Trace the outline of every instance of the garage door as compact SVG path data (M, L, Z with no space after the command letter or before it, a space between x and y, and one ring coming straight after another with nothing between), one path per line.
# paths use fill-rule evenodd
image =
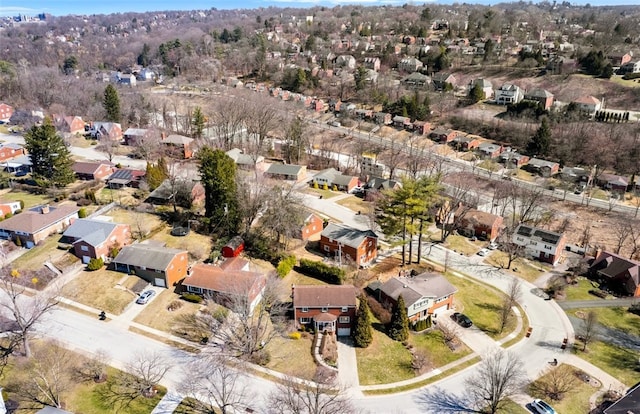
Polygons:
M157 286L162 287L166 287L165 280L162 278L155 278L155 280L154 285Z
M350 336L350 328L338 328L337 331L337 335L340 336Z
M448 310L448 304L447 306L443 306L439 307L434 310L433 314L437 315L442 313Z

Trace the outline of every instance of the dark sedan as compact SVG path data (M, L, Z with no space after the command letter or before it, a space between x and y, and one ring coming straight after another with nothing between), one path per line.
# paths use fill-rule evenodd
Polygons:
M456 312L451 315L452 319L461 326L465 328L470 328L473 324L469 317L461 313L457 312Z

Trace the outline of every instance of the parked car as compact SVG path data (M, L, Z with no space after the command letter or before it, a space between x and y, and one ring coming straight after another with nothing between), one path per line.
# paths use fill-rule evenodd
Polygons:
M136 301L137 304L145 304L155 295L155 291L151 290L147 290L142 293Z
M498 245L496 242L491 242L487 247L487 249L491 250L495 250L498 249L499 246Z
M484 248L477 252L478 255L483 257L488 255L490 252L490 250L486 248Z
M469 317L461 313L457 312L456 312L451 315L452 319L461 326L465 328L470 328L473 324Z
M532 403L530 404L531 406L535 411L536 412L540 414L557 414L557 412L548 404L544 401L540 399L534 399Z

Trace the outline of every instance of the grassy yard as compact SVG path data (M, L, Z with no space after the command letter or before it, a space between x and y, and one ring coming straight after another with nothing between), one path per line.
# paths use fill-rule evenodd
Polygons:
M545 272L544 268L541 263L533 263L526 259L522 258L516 258L511 265L511 271L515 273L518 276L530 282L533 282ZM505 252L495 251L485 259L485 263L499 267L504 266L508 263L508 257Z
M307 192L312 194L316 194L324 199L335 197L339 195L344 194L343 192L333 191L329 189L330 190L325 190L321 188L318 188L308 187L306 191Z
M26 209L33 207L37 205L45 204L51 202L51 198L46 195L29 193L27 192L10 190L2 190L0 197L3 201L23 201Z
M481 168L485 169L491 172L495 172L499 170L501 167L499 164L493 161L489 160L484 160L478 164L478 167Z
M356 195L352 195L348 197L339 200L335 203L343 206L348 208L355 212L359 211L363 214L367 213L372 210L373 206L371 202L364 201L363 199L355 196Z
M358 363L358 372L361 385L386 384L413 378L415 374L411 366L412 360L411 354L402 344L391 339L384 333L374 329L373 332L373 340L371 344L368 348L357 348L356 352Z
M200 309L201 305L180 299L180 295L174 293L172 289L165 289L155 299L145 306L144 310L133 320L136 322L148 326L152 328L174 334L179 335L180 333L176 331L176 325L178 320L185 315L194 314ZM172 311L168 310L169 305L177 300L181 305L179 308Z
M21 256L12 262L11 267L20 270L38 270L42 268L45 261L59 261L63 256L71 254L64 250L58 249L59 235L54 234L46 239L35 247L29 250Z
M168 225L164 229L154 234L151 239L163 242L169 248L187 250L192 260L201 261L208 258L212 249L212 238L208 236L202 235L192 231L186 236L182 237L178 237L170 235L171 229Z
M117 223L123 223L131 225L131 231L134 237L138 237L140 232L147 234L164 225L160 218L155 215L146 213L127 210L125 209L115 208L106 213L107 216L113 217L113 221Z
M450 249L456 252L462 253L466 256L470 256L476 254L480 250L482 246L486 242L478 242L480 241L472 242L469 238L459 235L455 235L453 234L446 238L445 246Z
M522 407L516 403L511 400L507 400L502 411L503 413L514 414L531 414L530 411Z
M103 269L93 272L85 271L81 272L78 276L63 287L62 296L80 303L114 314L118 314L122 313L126 306L133 301L135 297L132 293L123 289L116 288L116 284L126 275L122 273ZM126 280L135 279L130 277Z
M587 292L590 290L598 288L598 284L589 280L586 278L579 278L576 285L568 285L565 290L566 294L566 301L591 300L596 300L600 299L600 298Z
M498 314L504 294L490 287L459 277L451 276L447 278L458 290L454 298L457 305L458 309L469 317L477 327L495 339L499 339L509 334L515 329L516 323L516 318L510 318L502 333L499 332L499 319Z
M534 385L539 382L544 380L550 374L546 374L535 381L530 387L529 392L533 397L542 399L551 405L557 412L565 414L581 414L589 412L589 397L599 390L577 378L576 379L576 386L559 401L552 400L546 395L537 390ZM575 367L568 365L560 365L557 369L576 371ZM572 371L571 375L574 375Z
M459 359L467 355L471 352L469 348L463 344L454 352L444 343L442 334L440 330L435 329L430 331L421 333L411 333L409 339L409 343L417 349L424 351L428 358L430 364L432 368L436 368L441 367Z
M535 181L538 176L521 169L517 168L519 169L514 170L516 171L515 178L525 181L527 181L531 182Z
M572 309L567 311L568 314L575 315L581 313L585 315L590 311L594 311L596 313L598 322L599 323L610 328L616 329L631 334L640 335L640 316L627 311L627 308L619 307L613 307L611 308L592 308Z
M581 358L582 358L613 376L628 386L630 386L638 382L638 371L639 365L638 360L639 356L638 353L626 348L619 347L609 343L598 341L594 341L588 345L586 353L582 351L582 345L578 342L572 351Z
M607 192L601 189L593 189L591 193L591 198L602 200L606 200L605 201L609 200L609 196Z
M271 357L270 361L266 366L267 368L289 375L311 380L315 375L317 367L312 354L312 350L313 334L307 334L297 340L288 338L288 337L277 336L265 347Z

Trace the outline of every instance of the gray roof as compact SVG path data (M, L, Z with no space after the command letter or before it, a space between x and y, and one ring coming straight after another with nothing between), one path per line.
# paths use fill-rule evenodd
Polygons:
M543 89L534 89L530 91L526 93L525 92L525 97L544 98L553 97L554 95L548 91Z
M304 167L305 166L286 164L282 164L274 163L269 166L266 172L268 174L278 175L297 176Z
M36 414L72 414L71 412L60 409L55 407L47 406L36 412Z
M164 143L174 144L178 145L182 145L189 144L194 141L194 139L189 137L178 135L172 134L174 135L170 135L163 140Z
M322 231L321 235L332 240L335 240L347 246L352 247L357 249L365 239L367 237L373 237L377 239L377 235L371 230L360 230L331 223Z
M241 165L253 165L260 162L264 161L264 157L259 155L255 160L251 155L243 153L243 150L236 148L234 148L226 152L227 155L234 160L235 163Z
M77 241L81 240L93 246L97 246L106 240L114 229L118 226L118 223L114 223L100 220L88 219L77 219L67 228L63 234L63 236L75 239Z
M185 252L184 250L174 249L158 246L138 243L133 245L123 247L117 256L113 261L118 264L123 264L160 270L166 270L171 261L177 254Z
M144 136L146 135L148 131L147 129L133 128L128 128L124 133L124 135L131 136Z
M177 192L184 189L191 192L197 183L197 181L185 179L179 179L174 183L172 188L171 180L166 179L153 191L149 194L148 198L153 198L161 200L171 200L174 190Z
M529 161L528 165L533 167L536 168L544 168L542 167L552 168L558 165L558 163L545 160L536 158L531 158Z
M396 300L401 294L408 308L423 297L427 297L436 299L454 294L457 290L443 275L435 273L423 273L413 277L394 277L383 284L380 289L388 296Z
M519 160L526 156L515 151L506 151L501 154L499 158L502 160Z
M483 142L478 146L478 150L482 151L483 152L493 152L499 149L500 147L501 146L488 142Z
M482 88L491 88L493 87L492 83L488 80L483 78L478 78L480 79L477 79L472 82L473 86L477 85L477 84Z

